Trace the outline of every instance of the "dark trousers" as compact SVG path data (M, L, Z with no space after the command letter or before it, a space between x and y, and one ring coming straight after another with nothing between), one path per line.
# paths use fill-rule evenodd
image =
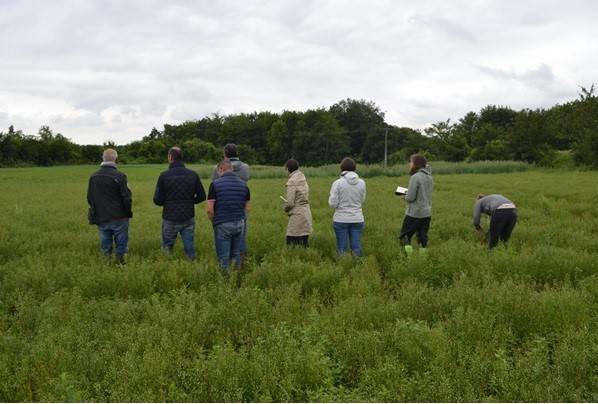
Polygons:
M488 236L489 249L495 248L499 241L507 242L517 222L517 209L496 209L491 217Z
M308 247L308 235L304 235L306 236L286 236L286 242L287 246L296 246L305 248Z
M403 222L399 238L402 245L406 245L411 244L411 239L413 235L417 233L418 241L421 247L426 247L428 242L428 232L430 224L431 217L421 218L416 218L406 215Z

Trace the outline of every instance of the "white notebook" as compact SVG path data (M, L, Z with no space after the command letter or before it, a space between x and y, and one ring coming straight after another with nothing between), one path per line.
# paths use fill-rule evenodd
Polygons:
M407 194L408 188L403 187L399 186L398 186L395 191L395 195L405 195Z

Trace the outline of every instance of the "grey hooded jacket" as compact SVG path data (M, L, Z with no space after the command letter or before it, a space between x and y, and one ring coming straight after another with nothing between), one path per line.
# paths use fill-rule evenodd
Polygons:
M329 197L329 206L335 209L333 221L343 223L359 223L364 222L364 216L362 210L362 205L366 198L366 187L365 183L355 172L349 171L345 171L341 173L341 177L332 184Z
M432 209L432 196L434 183L433 182L431 165L426 165L426 167L420 169L410 177L407 194L405 196L405 200L407 203L405 214L415 218L422 218L431 217Z
M250 171L249 166L245 163L241 161L236 157L230 157L229 160L233 167L233 172L242 180L247 183L250 177ZM213 168L212 178L212 182L219 178L218 171L217 172L217 166Z

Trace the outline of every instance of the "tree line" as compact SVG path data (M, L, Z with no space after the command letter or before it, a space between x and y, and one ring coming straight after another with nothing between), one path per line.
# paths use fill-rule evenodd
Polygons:
M310 109L306 111L259 112L224 115L216 114L176 125L165 124L162 131L155 128L140 140L118 147L120 160L127 163L163 163L169 146L178 145L183 148L186 161L195 163L214 162L221 158L223 144L236 142L242 159L252 164L280 165L292 156L304 165L314 166L336 163L346 156L352 156L362 163L373 164L383 161L386 136L390 164L406 161L409 155L419 152L434 160L459 161L502 160L518 160L545 166L558 165L565 155L577 164L598 168L598 99L592 85L589 89L582 87L578 99L546 109L525 109L516 111L506 106L489 105L476 112L470 112L455 122L448 120L434 123L422 131L388 124L383 111L372 101L345 99L327 108ZM0 132L0 166L76 164L97 163L103 148L115 144L93 145L78 145L46 126L41 127L37 135L27 135L11 126L7 132Z

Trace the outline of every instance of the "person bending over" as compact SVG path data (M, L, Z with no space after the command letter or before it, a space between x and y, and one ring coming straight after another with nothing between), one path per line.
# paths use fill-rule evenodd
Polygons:
M480 226L481 214L486 214L490 216L490 224L488 234L488 245L489 249L496 247L500 241L507 243L517 222L517 209L514 203L502 195L498 194L494 194L488 195L480 194L474 205L473 212L473 225L478 232L483 233L482 227Z

